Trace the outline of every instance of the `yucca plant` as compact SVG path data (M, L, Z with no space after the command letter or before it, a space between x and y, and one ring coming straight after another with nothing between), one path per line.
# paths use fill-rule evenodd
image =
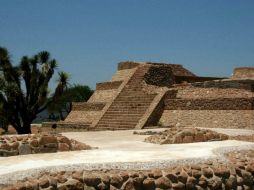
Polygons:
M8 50L5 48L0 47L0 103L2 106L2 112L1 116L5 118L8 122L10 124L14 127L18 134L24 134L31 133L31 127L30 125L37 115L38 114L46 109L48 105L52 103L55 99L61 96L68 83L68 74L62 72L58 73L59 75L59 79L54 93L49 96L49 91L48 87L49 83L52 78L57 67L57 63L55 59L51 59L50 55L47 51L43 51L31 57L23 56L20 63L16 66L11 63L10 56Z

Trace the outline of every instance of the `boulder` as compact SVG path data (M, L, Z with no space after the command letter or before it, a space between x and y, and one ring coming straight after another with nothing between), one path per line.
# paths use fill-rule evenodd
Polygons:
M31 154L32 152L31 148L29 144L20 144L18 148L19 155L22 155Z

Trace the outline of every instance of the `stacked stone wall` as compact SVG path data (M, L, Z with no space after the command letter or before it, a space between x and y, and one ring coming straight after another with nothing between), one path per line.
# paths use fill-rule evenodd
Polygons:
M165 110L253 110L254 108L254 98L218 98L216 99L169 99L165 100Z
M87 145L61 135L44 135L38 134L36 135L30 135L8 136L1 136L0 139L0 157L4 157L20 155L32 154L43 153L52 153L60 151L65 151L86 150L91 149L91 147Z
M42 190L46 190L50 189L55 190L85 190L90 189L131 190L154 190L158 189L173 190L205 190L203 189L218 190L222 189L229 190L252 190L254 186L254 173L253 150L248 150L244 151L237 151L229 153L226 156L229 162L227 163L209 161L197 164L185 164L174 167L166 167L162 169L142 170L116 170L88 171L84 170L74 171L50 172L40 174L36 177L30 178L16 183L11 186L1 188L4 190L21 190L25 189Z
M141 64L143 63L140 62L126 61L124 62L122 62L118 63L118 70L132 69L133 68L137 67Z
M186 127L195 127L228 128L239 128L239 129L243 128L254 129L254 110L165 110L162 115L159 122L164 126L177 126L175 125Z
M91 123L97 119L102 113L101 111L71 111L65 120L65 122L69 122L84 123Z
M253 83L252 85L250 82L242 80L241 81L231 80L211 80L213 81L198 82L190 84L195 87L206 88L223 88L221 89L230 88L245 89L251 91Z
M183 67L182 65L178 64L172 64L158 63L146 62L146 64L150 64L156 66L165 67L169 67L172 71L172 73L176 76L196 76L193 73Z
M114 90L96 90L93 94L88 101L89 102L109 102L113 101L115 97L118 93L118 90L116 89L112 89Z
M118 70L114 76L113 74L111 81L124 81L128 79L130 77L131 77L135 69L134 67L134 69L130 69Z
M234 71L232 78L235 79L254 79L254 67L241 67L239 68L235 68Z
M174 76L171 68L166 66L156 67L158 66L151 66L146 74L145 73L144 80L145 82L150 85L161 86L171 87L174 83Z
M81 103L74 102L72 106L72 111L99 111L103 109L105 105L105 103L96 103L80 102Z
M250 90L234 88L205 88L195 87L188 85L187 86L177 87L177 93L176 98L188 99L205 98L249 98L254 97L254 92L250 91Z
M111 82L107 82L97 83L96 86L96 90L104 90L117 89L122 83L122 81L113 81Z

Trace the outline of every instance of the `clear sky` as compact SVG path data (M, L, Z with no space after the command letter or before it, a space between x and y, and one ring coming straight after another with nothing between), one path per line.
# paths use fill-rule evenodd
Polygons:
M254 66L254 0L57 0L45 0L41 1L31 0L0 0L0 45L8 48L12 55L13 62L17 63L22 55L32 55L42 50L48 50L59 63L59 69L71 73L71 83L87 84L94 88L96 82L109 80L116 69L116 63L126 60L164 62L181 64L198 75L205 76L230 76L234 67L247 66Z

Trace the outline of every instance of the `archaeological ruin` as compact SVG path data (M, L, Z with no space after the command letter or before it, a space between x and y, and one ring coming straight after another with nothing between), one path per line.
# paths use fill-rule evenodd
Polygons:
M205 77L197 76L182 66L177 64L171 64L144 62L128 62L119 62L117 71L110 81L106 82L97 83L95 92L87 102L74 103L71 112L64 121L58 122L58 125L69 127L82 127L91 130L140 129L155 126L160 126L167 127L171 126L194 127L201 127L242 128L254 129L254 67L244 67L234 69L233 75L229 78L211 77ZM44 127L52 123L43 123Z

